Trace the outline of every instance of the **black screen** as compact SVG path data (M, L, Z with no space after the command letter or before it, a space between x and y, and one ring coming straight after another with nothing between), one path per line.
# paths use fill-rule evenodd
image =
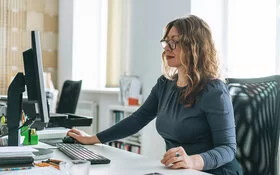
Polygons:
M31 31L31 34L32 48L24 52L23 53L24 66L25 74L25 82L27 87L28 101L35 102L36 113L40 120L44 123L48 123L49 121L47 102L44 83L43 73L42 56L39 31Z

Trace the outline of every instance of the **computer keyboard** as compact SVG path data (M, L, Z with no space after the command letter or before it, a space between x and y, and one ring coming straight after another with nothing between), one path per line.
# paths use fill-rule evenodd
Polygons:
M91 162L91 164L106 164L110 163L110 160L99 154L95 153L90 150L79 144L78 144L59 143L57 145L58 149L70 158L74 160L87 160Z

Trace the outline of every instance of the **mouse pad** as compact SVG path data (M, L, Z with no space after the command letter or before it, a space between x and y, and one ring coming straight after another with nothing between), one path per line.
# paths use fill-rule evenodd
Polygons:
M50 145L52 146L56 146L57 143L62 143L62 138L53 138L51 139L39 139L39 141Z

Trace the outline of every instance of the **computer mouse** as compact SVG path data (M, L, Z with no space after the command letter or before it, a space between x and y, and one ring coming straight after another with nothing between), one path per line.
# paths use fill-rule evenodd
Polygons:
M73 137L69 136L65 136L62 140L63 143L77 143L77 142Z

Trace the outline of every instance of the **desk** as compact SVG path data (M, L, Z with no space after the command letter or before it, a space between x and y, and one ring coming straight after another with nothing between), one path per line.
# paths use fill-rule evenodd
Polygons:
M111 164L93 165L90 166L90 175L143 175L149 173L157 172L166 175L207 175L207 173L202 172L194 170L186 169L173 170L165 167L160 163L160 160L150 159L141 155L123 150L106 145L102 144L98 144L96 145L83 145L87 148L108 158L111 160ZM57 149L43 143L39 143L39 144L32 147L39 148L49 148L54 150L54 158L66 161L66 160L70 160L69 158Z
M69 129L62 127L56 127L54 128L45 128L47 129L37 131L37 133L39 137L39 139L45 139L60 138L64 138L62 137L66 136L67 133Z

